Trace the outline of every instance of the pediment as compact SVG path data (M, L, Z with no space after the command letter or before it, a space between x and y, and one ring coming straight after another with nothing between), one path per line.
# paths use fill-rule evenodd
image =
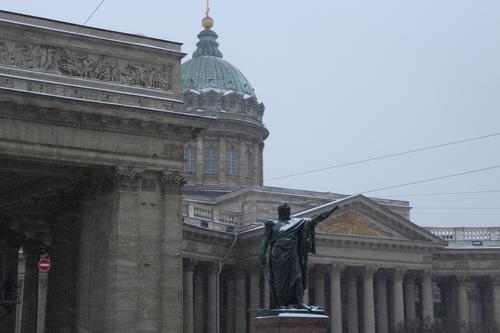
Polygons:
M403 240L426 241L443 244L444 242L439 238L400 215L396 214L385 207L362 195L357 195L337 200L293 215L297 217L312 217L332 209L335 205L339 208L328 218L320 223L316 228L318 233L344 235L365 237L388 238Z
M385 237L393 238L399 236L396 232L380 225L371 219L356 211L350 210L320 223L316 229L319 232L334 234L340 234L362 236Z

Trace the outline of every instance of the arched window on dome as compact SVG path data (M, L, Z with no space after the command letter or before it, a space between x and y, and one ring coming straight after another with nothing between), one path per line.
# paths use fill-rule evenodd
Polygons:
M215 96L210 95L209 97L208 95L207 101L207 105L210 107L214 107L216 102Z
M205 151L204 158L204 172L207 174L212 174L217 173L217 160L218 162L217 149L214 147L207 147Z
M226 174L230 176L236 176L237 174L237 150L232 147L226 150Z
M194 149L191 147L185 147L184 150L184 171L187 172L194 173L196 169L196 155Z
M246 176L252 178L250 177L254 177L254 162L253 155L250 149L248 147L245 154L246 170Z
M194 100L193 96L187 96L185 100L186 105L189 106L193 106L194 102Z

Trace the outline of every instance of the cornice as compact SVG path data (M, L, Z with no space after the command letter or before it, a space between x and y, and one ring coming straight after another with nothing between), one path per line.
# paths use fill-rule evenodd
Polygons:
M4 102L0 108L0 118L5 119L25 121L36 123L90 130L125 134L150 137L166 138L172 140L187 139L196 135L201 131L200 127L162 123L131 118L124 118L113 115L83 112L66 111L54 108L43 108L27 105L22 105L12 102Z

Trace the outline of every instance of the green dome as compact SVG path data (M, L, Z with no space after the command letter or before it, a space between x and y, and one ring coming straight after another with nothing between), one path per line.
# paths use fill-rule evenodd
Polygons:
M234 66L228 62L222 59L223 55L218 48L218 44L216 40L218 36L213 30L206 29L198 34L199 41L197 44L197 48L192 58L181 65L182 91L192 90L203 92L210 89L214 89L223 92L236 92L246 95L255 96L254 90L250 83L242 73Z

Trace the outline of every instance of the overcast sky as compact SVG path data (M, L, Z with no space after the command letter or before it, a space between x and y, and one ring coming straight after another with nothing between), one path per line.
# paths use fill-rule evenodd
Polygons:
M265 179L438 144L500 132L500 0L422 0L418 1L384 0L373 1L339 0L292 1L278 0L230 1L212 0L211 12L224 58L238 67L252 83L259 99L266 107L264 121L271 133L265 148ZM347 167L265 182L266 185L351 194L431 178L500 165L500 135L490 138ZM422 226L500 226L500 167L486 171L369 194L375 196L385 196L411 201L413 221ZM183 50L191 56L204 12L204 0L123 1L106 0L87 25L183 42ZM101 1L23 0L0 0L0 9L82 24ZM407 195L472 191L491 191L487 193L412 196Z

